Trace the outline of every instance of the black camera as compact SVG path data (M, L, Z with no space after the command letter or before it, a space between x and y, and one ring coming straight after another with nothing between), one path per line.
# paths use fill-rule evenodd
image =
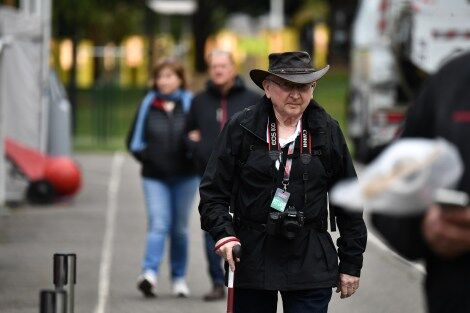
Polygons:
M294 239L298 234L301 230L304 224L304 217L303 213L296 210L293 206L289 206L287 210L283 212L270 212L266 226L266 230L269 235L280 235L288 239Z

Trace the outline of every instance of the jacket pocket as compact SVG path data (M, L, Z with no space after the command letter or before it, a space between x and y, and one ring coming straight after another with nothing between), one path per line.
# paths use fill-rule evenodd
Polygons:
M326 232L319 232L321 233L316 233L316 235L321 246L324 258L325 263L328 271L336 270L338 267L338 263L337 252L330 235Z
M242 248L242 254L240 258L240 263L237 264L236 283L245 284L255 284L260 285L263 283L264 275L264 256L263 249L266 233L262 232L246 227L240 227L237 232Z
M303 234L305 235L295 239L290 246L288 269L288 279L291 284L307 284L314 287L317 284L323 284L327 282L333 283L336 279L337 271L336 251L334 247L330 242L328 238L328 233L319 233L310 229Z
M253 150L248 156L245 161L243 171L241 172L243 177L246 177L247 180L251 182L261 183L264 182L272 183L272 167L273 161L269 157L266 151L262 150Z

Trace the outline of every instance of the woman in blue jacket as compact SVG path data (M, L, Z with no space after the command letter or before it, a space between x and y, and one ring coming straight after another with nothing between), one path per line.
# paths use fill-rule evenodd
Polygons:
M127 140L128 149L141 164L141 174L143 178L143 186L148 216L148 227L144 259L142 266L142 272L138 279L137 287L145 297L156 297L157 275L164 252L166 237L170 237L171 276L173 285L173 294L182 297L186 297L190 294L185 279L187 266L188 246L188 222L194 196L198 185L198 181L192 168L192 164L188 159L184 141L185 118L191 104L192 96L187 89L183 66L172 60L165 60L157 65L153 73L153 87L144 98L138 110Z

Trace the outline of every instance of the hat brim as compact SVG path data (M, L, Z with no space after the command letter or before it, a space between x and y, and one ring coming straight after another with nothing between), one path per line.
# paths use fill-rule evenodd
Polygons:
M255 84L260 88L264 90L262 83L268 75L272 75L291 82L299 84L305 84L310 83L316 81L326 74L329 69L329 65L326 65L325 67L317 71L311 73L293 74L277 74L267 71L258 69L254 69L250 71L250 77Z

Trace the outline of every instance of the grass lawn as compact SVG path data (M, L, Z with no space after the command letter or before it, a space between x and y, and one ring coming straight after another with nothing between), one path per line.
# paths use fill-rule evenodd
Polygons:
M346 110L345 106L348 81L347 71L340 68L339 70L331 71L325 76L317 82L317 86L314 93L315 100L322 106L323 106L328 113L339 122L343 132L346 132Z
M77 99L78 105L76 127L74 142L75 151L112 151L125 149L124 142L131 123L138 105L146 91L142 89L120 89L117 87L103 86L88 90L79 90ZM343 131L346 135L345 108L345 100L347 88L348 78L346 69L336 67L335 70L331 70L327 75L318 82L314 97L340 124Z

